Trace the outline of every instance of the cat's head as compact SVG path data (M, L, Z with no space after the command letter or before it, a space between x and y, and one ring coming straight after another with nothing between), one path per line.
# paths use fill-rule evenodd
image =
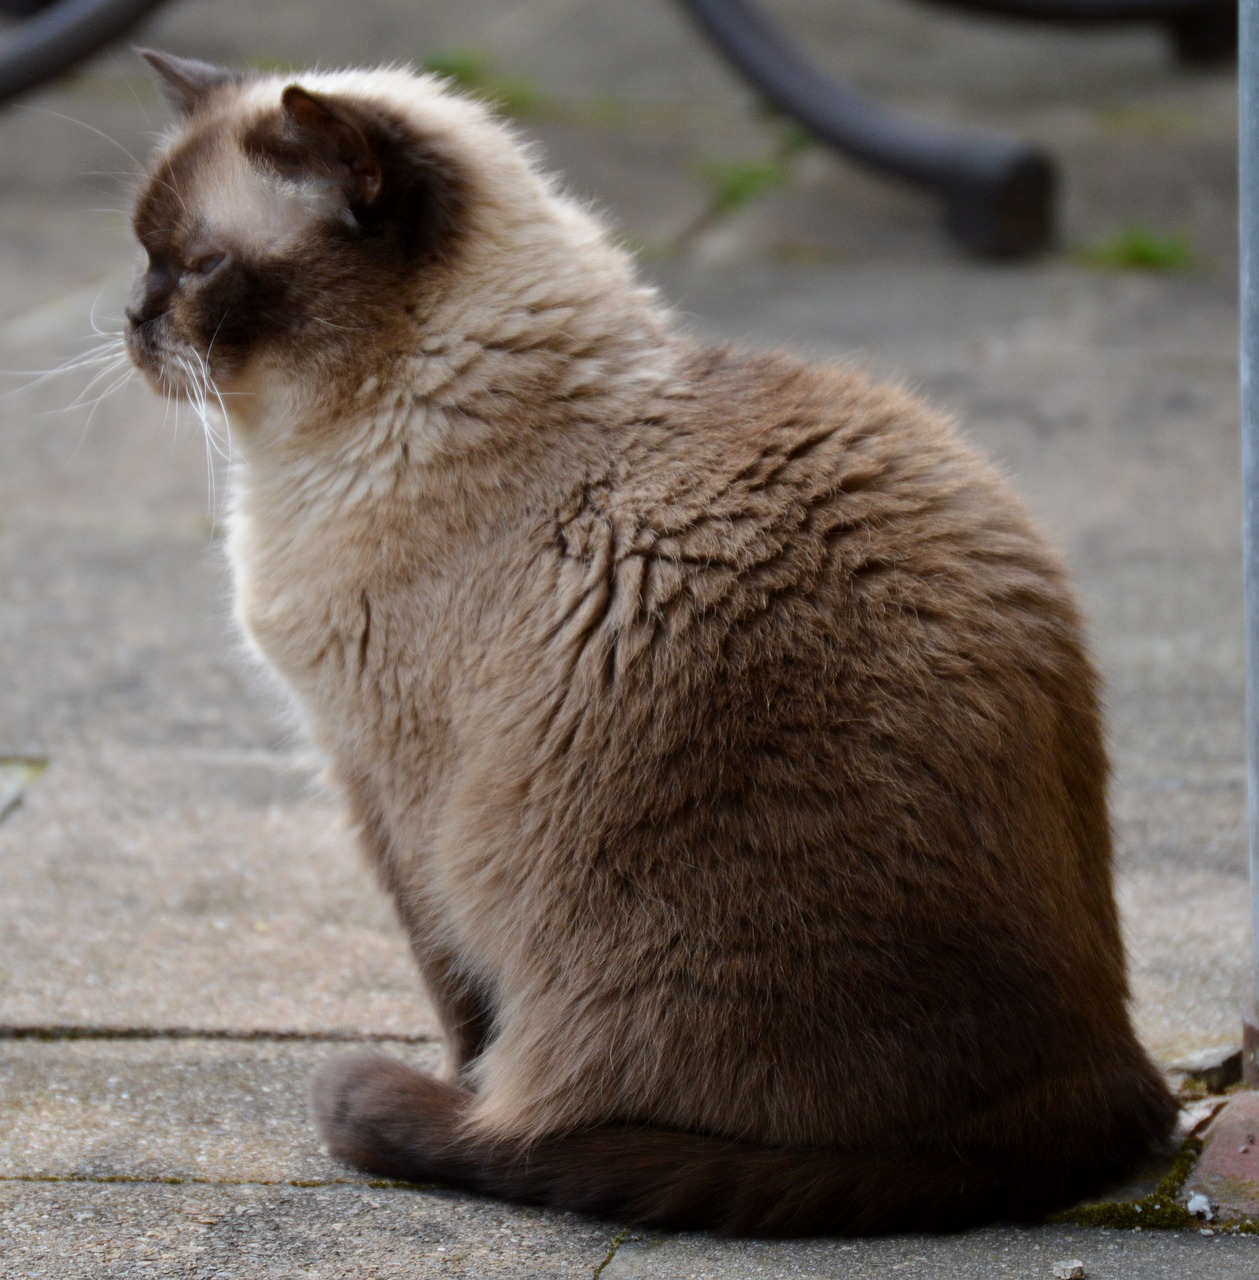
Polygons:
M218 389L251 388L265 382L332 383L398 339L471 266L467 246L484 238L475 227L546 190L506 134L479 105L448 93L434 79L393 71L314 74L297 78L225 70L195 61L145 51L180 119L144 179L133 218L143 254L127 307L127 342L132 359L160 390L188 393L205 374Z

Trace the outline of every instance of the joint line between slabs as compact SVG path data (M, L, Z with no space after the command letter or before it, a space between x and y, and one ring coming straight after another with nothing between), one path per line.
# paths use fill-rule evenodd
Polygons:
M79 1040L108 1041L164 1041L197 1040L236 1042L389 1043L426 1044L436 1042L433 1035L377 1032L270 1030L170 1027L160 1028L62 1025L0 1025L0 1041L30 1041L63 1042Z
M240 1179L169 1175L82 1175L0 1174L0 1184L93 1185L165 1186L256 1187L274 1187L298 1189L312 1189L343 1186L375 1189L390 1188L423 1189L422 1185L387 1179L332 1178L326 1179Z
M599 1280L605 1270L613 1260L620 1248L631 1234L631 1228L626 1226L618 1230L611 1240L607 1254L593 1271L592 1280Z

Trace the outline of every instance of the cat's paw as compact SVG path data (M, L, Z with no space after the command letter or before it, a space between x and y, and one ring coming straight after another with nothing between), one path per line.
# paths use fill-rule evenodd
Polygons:
M464 1093L377 1051L360 1051L335 1057L316 1071L311 1088L312 1111L321 1137L332 1156L362 1170L392 1177L416 1180L432 1177L441 1152L450 1146Z

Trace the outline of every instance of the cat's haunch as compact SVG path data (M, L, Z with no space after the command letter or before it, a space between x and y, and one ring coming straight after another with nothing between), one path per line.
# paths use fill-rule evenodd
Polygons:
M1065 576L1000 478L938 414L850 369L706 346L684 335L625 255L488 111L432 78L392 71L259 75L148 53L182 119L155 159L134 215L145 257L128 310L131 356L159 389L224 406L236 447L229 544L240 627L325 754L404 925L446 1035L447 1071L437 1079L375 1054L331 1063L315 1082L315 1114L333 1153L368 1170L643 1223L760 1235L955 1227L993 1217L1032 1218L1101 1188L1169 1137L1175 1105L1132 1034L1114 895L1096 683Z

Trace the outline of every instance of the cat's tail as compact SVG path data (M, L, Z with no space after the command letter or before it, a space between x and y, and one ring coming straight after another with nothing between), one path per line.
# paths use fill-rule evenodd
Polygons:
M439 1183L524 1203L540 1204L633 1224L761 1237L956 1229L994 1219L1031 1220L1102 1189L1167 1138L1175 1107L1152 1070L1146 1087L1132 1080L1104 1116L1076 1136L1060 1130L1038 1142L906 1144L857 1152L843 1149L778 1149L665 1129L607 1125L540 1139L526 1146L470 1136L463 1122L471 1095L375 1052L336 1058L320 1071L314 1083L314 1105L321 1134L335 1156L365 1171L410 1181Z

